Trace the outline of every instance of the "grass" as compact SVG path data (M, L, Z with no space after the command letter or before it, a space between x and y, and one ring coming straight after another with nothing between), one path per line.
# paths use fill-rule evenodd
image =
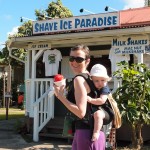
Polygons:
M8 113L8 118L9 120L14 119L17 121L14 123L14 131L21 134L21 135L24 139L25 141L29 143L33 141L31 137L27 135L20 133L23 132L23 128L25 124L24 123L24 122L20 120L20 118L24 118L25 116L25 110L22 110L18 108L9 108ZM6 108L0 108L0 121L5 120L6 120Z
M10 119L14 119L21 118L25 116L25 110L23 110L16 108L9 108L8 111L8 118ZM5 120L6 118L6 108L0 108L0 120Z

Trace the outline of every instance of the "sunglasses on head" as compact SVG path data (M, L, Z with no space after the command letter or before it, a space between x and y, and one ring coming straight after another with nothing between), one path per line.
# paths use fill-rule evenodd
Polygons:
M70 56L69 61L72 62L75 60L77 63L82 63L85 59L86 61L86 58L78 57Z

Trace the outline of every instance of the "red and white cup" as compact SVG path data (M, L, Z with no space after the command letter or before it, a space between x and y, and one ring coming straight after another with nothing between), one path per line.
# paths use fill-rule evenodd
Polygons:
M58 74L54 76L54 83L56 86L60 86L64 85L65 87L66 83L66 79L64 79L63 75L59 74Z

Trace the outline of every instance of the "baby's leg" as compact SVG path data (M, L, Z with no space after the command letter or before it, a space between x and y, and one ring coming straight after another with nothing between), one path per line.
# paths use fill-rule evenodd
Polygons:
M103 124L103 120L105 116L104 112L102 111L104 110L97 110L94 114L94 128L93 132L92 141L96 141L99 137L99 134Z

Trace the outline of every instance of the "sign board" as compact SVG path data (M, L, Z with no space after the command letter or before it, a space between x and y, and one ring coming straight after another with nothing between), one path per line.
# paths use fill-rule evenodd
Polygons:
M150 53L150 44L148 45L146 45L145 48L145 53Z
M10 92L6 92L5 94L5 98L12 98L12 96Z
M51 49L51 44L46 42L42 42L44 43L39 43L29 44L28 47L29 51L31 48L31 50L36 49L34 50L43 49Z
M98 29L110 27L116 27L120 25L120 23L119 12L113 12L111 13L94 14L90 15L78 16L66 18L53 19L41 21L33 21L33 34L50 33L62 32L69 31L86 30Z
M114 50L114 54L130 54L145 53L146 46L148 50L148 47L147 47L149 44L149 38L146 36L130 36L132 37L128 37L114 38L112 41L112 49Z

